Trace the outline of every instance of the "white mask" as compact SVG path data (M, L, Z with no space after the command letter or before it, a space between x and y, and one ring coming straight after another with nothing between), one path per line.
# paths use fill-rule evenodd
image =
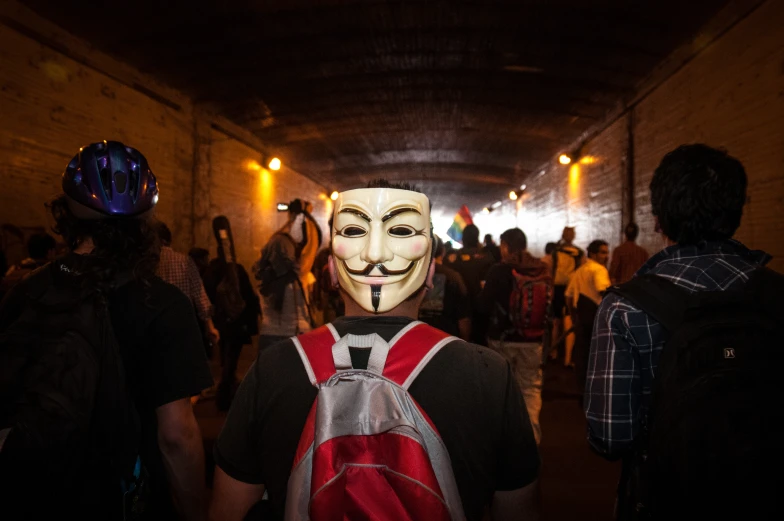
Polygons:
M342 288L365 310L376 313L385 313L393 309L422 287L427 277L432 247L429 199L423 194L407 190L384 188L367 188L351 190L341 193L334 206L332 249L339 281Z

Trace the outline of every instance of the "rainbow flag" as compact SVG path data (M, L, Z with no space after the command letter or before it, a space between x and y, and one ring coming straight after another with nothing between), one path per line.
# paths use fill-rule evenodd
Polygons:
M472 216L468 208L464 204L455 216L452 224L447 233L448 236L455 241L462 244L462 237L463 231L468 224L473 224Z

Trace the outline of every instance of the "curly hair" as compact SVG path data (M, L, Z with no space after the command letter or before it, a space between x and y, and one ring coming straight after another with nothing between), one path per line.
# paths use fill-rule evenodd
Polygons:
M93 284L100 288L108 288L115 280L118 273L130 273L134 279L149 287L151 279L155 276L160 257L160 241L157 228L157 222L151 219L119 218L110 218L95 220L80 220L68 208L66 196L62 195L46 205L55 220L54 232L63 237L71 250L75 250L84 239L90 238L95 246L90 256L95 261L87 273L83 273L85 284Z
M722 240L731 238L739 226L746 198L747 178L743 165L724 151L712 148L702 143L681 146L665 155L655 172L650 184L652 212L658 218L660 227L667 237L680 244L695 244L701 241Z

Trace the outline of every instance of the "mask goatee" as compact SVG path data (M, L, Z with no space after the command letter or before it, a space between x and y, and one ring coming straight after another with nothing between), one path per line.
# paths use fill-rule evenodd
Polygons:
M371 285L371 295L372 305L374 309L374 312L378 312L379 305L380 303L381 285Z

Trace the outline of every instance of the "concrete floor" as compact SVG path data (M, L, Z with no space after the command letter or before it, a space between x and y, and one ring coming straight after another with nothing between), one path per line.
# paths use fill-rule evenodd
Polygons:
M620 471L619 463L606 462L591 452L585 440L585 424L583 415L577 404L578 393L573 371L554 362L546 366L541 421L543 435L541 444L542 466L540 477L545 521L611 521L616 482ZM211 456L212 446L223 424L225 415L216 409L214 400L202 400L194 406L203 433L208 467L208 482L211 482L214 463ZM244 374L255 357L255 349L248 346L243 350L237 374ZM213 372L217 376L219 367L213 361Z

